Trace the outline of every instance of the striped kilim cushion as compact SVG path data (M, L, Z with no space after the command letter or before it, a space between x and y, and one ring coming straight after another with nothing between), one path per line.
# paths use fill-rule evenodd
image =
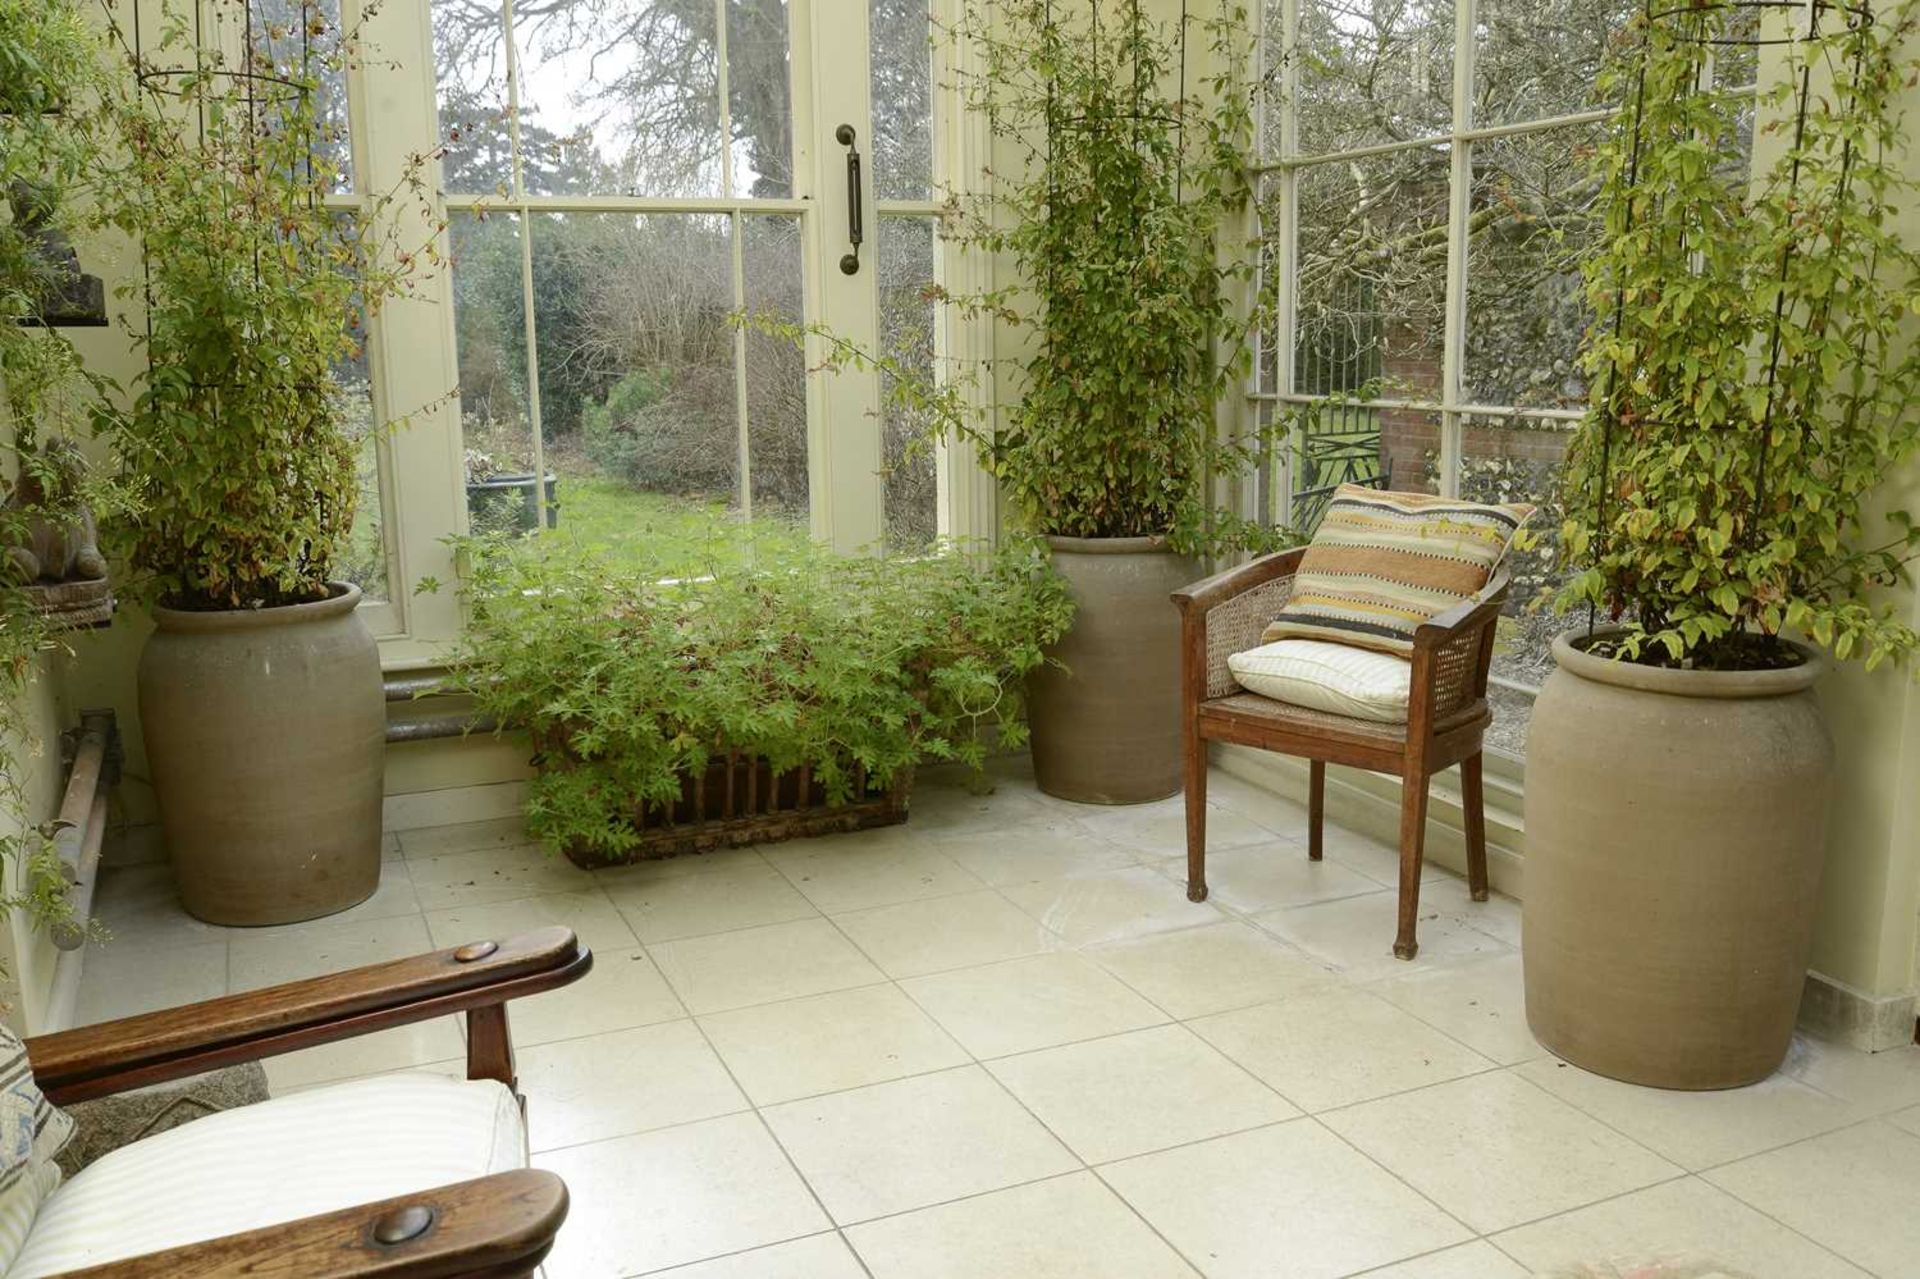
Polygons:
M41 1203L59 1183L60 1171L53 1158L73 1133L72 1119L46 1099L35 1081L23 1041L0 1026L0 1272L9 1267L25 1241Z
M1290 638L1319 639L1403 655L1411 653L1413 634L1421 624L1476 594L1487 582L1517 532L1535 508L1525 505L1486 505L1420 494L1379 491L1348 483L1337 489L1301 562L1287 603L1262 635L1262 644Z

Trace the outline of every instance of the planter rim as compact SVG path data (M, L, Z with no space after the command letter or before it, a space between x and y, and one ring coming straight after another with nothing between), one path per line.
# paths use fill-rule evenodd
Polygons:
M1177 555L1169 546L1164 535L1116 537L1082 537L1048 534L1044 539L1053 551L1093 555L1152 554Z
M161 631L181 633L227 632L297 625L352 614L362 600L362 590L355 584L331 581L328 585L332 593L327 599L297 604L258 608L223 610L186 610L157 605L150 610L156 626Z
M1801 665L1784 669L1745 671L1704 671L1654 667L1595 656L1581 650L1573 641L1586 635L1584 631L1568 631L1555 638L1552 651L1558 669L1588 681L1662 695L1719 700L1749 699L1790 695L1810 689L1827 667L1823 654L1793 640L1782 640L1802 655ZM1595 630L1596 637L1619 633L1618 627Z

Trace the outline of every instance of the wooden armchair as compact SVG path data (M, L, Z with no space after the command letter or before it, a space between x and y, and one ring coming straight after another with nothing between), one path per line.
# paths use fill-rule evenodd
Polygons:
M514 1120L525 1104L517 1092L506 1005L509 1000L556 989L585 975L593 960L570 929L554 927L498 943L490 941L29 1039L25 1043L36 1082L54 1104L84 1100L453 1013L466 1015L468 1080L495 1080L509 1090ZM284 1276L288 1279L517 1279L534 1274L568 1211L567 1188L553 1174L520 1168L289 1221L260 1221L257 1228L59 1272L88 1279L157 1279L161 1276ZM223 1118L237 1119L280 1103L271 1102L226 1113L148 1140L158 1142ZM297 1149L287 1152L281 1177L295 1184L308 1172ZM43 1220L62 1195L82 1185L96 1165L54 1194L41 1209ZM33 1255L33 1233L21 1261Z
M1479 594L1419 627L1414 639L1408 721L1404 724L1378 723L1291 705L1243 691L1228 669L1228 655L1258 646L1262 631L1286 603L1305 547L1266 556L1197 583L1172 596L1181 613L1188 897L1197 903L1208 895L1205 871L1207 744L1211 740L1254 747L1309 759L1309 858L1322 859L1326 765L1334 763L1400 776L1403 780L1400 831L1399 913L1394 955L1409 960L1417 953L1416 925L1429 778L1456 763L1460 765L1470 892L1476 902L1488 894L1482 780L1482 737L1491 718L1486 693L1497 621L1507 594L1510 574L1501 567Z

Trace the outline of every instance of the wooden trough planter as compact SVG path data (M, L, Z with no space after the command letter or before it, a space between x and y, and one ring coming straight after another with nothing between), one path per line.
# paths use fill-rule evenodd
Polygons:
M824 786L815 780L811 766L775 773L765 759L737 754L712 761L703 776L683 775L680 799L669 805L650 803L636 805L631 823L639 838L634 846L617 854L575 843L564 850L570 862L591 869L760 843L855 831L905 822L912 774L904 772L887 788L869 781L863 768L856 771L855 798L839 804L829 804Z

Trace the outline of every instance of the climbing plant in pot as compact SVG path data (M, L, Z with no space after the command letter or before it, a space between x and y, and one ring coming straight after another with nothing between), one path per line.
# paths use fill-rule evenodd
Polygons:
M1602 1074L1684 1089L1737 1086L1769 1075L1786 1053L1805 976L1825 843L1832 742L1811 688L1828 659L1901 662L1920 642L1885 590L1904 583L1920 534L1904 511L1878 516L1875 490L1920 444L1920 359L1904 329L1920 286L1920 253L1901 241L1892 213L1916 195L1902 168L1901 98L1912 75L1913 4L1844 8L1817 0L1767 13L1754 164L1729 163L1755 113L1752 96L1710 86L1712 53L1740 43L1743 9L1709 5L1639 20L1606 84L1625 109L1597 156L1608 222L1604 244L1586 266L1596 319L1585 361L1594 395L1564 472L1563 606L1589 608L1592 626L1561 639L1530 727L1525 808L1528 860L1524 939L1528 1018L1537 1037L1559 1055Z
M357 460L333 372L354 358L372 312L412 281L422 259L391 244L389 200L371 199L356 218L325 207L339 174L320 101L323 77L351 44L315 4L294 4L289 26L272 26L238 0L220 0L218 22L195 21L193 5L172 5L102 109L124 162L99 183L106 218L142 246L146 271L127 291L145 305L134 330L148 363L129 408L108 422L139 507L124 527L129 560L157 627L139 663L139 704L149 764L184 906L211 923L258 925L310 918L350 907L375 891L380 871L384 704L377 646L356 612L360 590L334 576L357 502ZM195 33L222 29L252 32L257 43L242 60L229 61Z
M973 296L945 295L958 312L989 318L1010 330L1025 354L995 368L1005 409L990 422L889 364L889 393L940 433L966 439L1009 503L1014 524L1044 537L1077 605L1074 625L1029 679L1031 739L1037 783L1048 793L1079 802L1134 803L1166 797L1181 788L1177 617L1168 595L1200 575L1205 556L1271 541L1271 534L1215 500L1256 462L1258 441L1224 433L1215 411L1246 372L1253 254L1226 242L1248 207L1245 149L1251 137L1244 12L1228 0L1210 17L1158 23L1138 7L1012 2L968 5L949 36L974 51L957 80L971 110L991 128L995 160L981 191L956 193L942 234L966 251L1013 263L1019 283ZM866 358L829 338L826 365Z

